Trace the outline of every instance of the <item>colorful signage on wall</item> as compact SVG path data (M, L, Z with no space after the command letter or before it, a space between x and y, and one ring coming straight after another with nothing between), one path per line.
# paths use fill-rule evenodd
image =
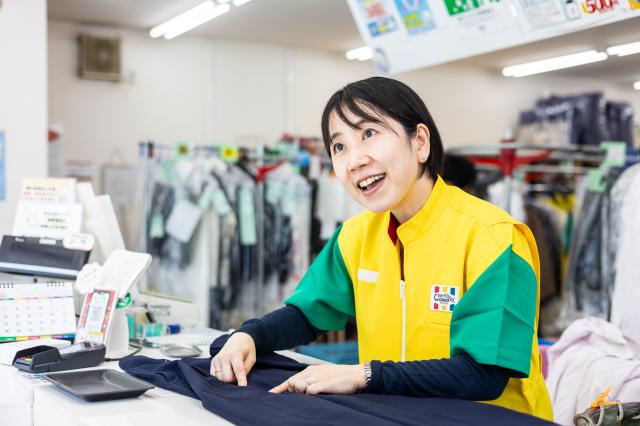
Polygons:
M582 9L585 14L604 13L610 12L620 6L620 2L617 0L584 0L579 3Z
M549 38L640 16L640 0L347 0L364 42L374 50L374 62L378 71L392 74L451 61Z
M536 29L545 28L551 26L563 24L569 20L579 18L581 14L579 7L574 1L558 0L520 0L520 4L526 18L532 29Z
M486 4L493 3L498 3L500 0L491 0L487 1L479 0L444 0L447 10L450 16L453 16L479 9L483 8Z
M396 6L409 35L414 35L436 28L436 23L433 14L426 0L395 0Z
M510 25L509 12L500 0L444 0L447 12L449 16L457 26L458 30L455 38L462 39L474 38L490 32L499 32L505 30Z
M385 0L357 0L361 11L366 20L366 25L371 36L376 37L397 30L397 25L394 16L389 14L389 10Z

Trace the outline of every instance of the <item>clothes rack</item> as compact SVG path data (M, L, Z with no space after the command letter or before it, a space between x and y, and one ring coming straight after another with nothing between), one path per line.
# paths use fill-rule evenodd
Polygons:
M546 161L569 161L574 162L578 159L599 164L604 152L601 148L594 147L567 145L558 145L554 146L523 144L510 139L496 144L486 144L470 146L454 147L447 150L448 153L465 156L475 164L481 164L493 167L501 171L504 177L504 191L502 208L507 212L511 212L511 201L514 175L515 171L526 170L522 167L533 167L531 164ZM573 169L574 164L560 166L568 173L575 172L582 169ZM559 170L540 169L537 173L557 173Z

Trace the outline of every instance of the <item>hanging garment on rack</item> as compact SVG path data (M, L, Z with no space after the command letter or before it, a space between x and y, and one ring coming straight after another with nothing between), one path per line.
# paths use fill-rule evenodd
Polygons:
M162 252L162 248L165 242L168 237L165 232L165 224L170 214L175 201L173 188L171 186L158 182L154 184L149 215L147 219L147 227L148 231L147 238L147 251L154 256L160 256Z
M539 315L539 336L556 336L560 334L566 325L559 326L558 320L563 308L563 298L566 299L565 279L568 257L568 249L572 226L572 218L573 196L568 197L564 194L545 193L535 195L530 202L536 207L533 213L527 207L529 224L535 236L541 260L541 305ZM549 184L549 190L553 190L554 186Z
M540 300L541 306L560 295L561 285L561 249L560 232L555 226L548 207L546 207L540 202L533 200L526 203L524 207L526 212L527 220L526 222L534 235L540 257Z
M599 318L585 318L574 322L565 330L560 339L547 350L547 357L549 365L549 371L545 381L550 394L554 412L554 420L561 424L571 424L574 415L585 410L597 396L601 394L607 387L611 387L610 399L625 402L637 401L640 394L640 357L638 353L638 347L624 337L620 330L611 324Z
M626 143L628 147L633 147L633 115L634 111L632 106L626 102L606 102L606 113L607 139L613 141L621 141Z
M567 288L569 293L568 304L568 318L576 318L584 316L595 316L608 319L612 283L603 281L603 251L603 224L605 206L608 201L608 193L620 174L620 170L611 170L605 177L606 190L602 192L586 192L580 203L576 205L576 211L581 212L577 216L572 238L567 280Z
M521 143L529 144L553 146L569 144L576 142L575 138L574 107L570 102L564 102L557 105L553 108L537 108L533 110L522 112L520 115L520 122L516 131L516 140Z
M265 278L267 299L265 304L268 311L280 307L286 295L290 293L306 270L309 264L309 258L311 191L310 185L304 177L300 176L291 164L283 163L266 176L265 207L265 214L268 224L265 228Z
M567 286L575 303L575 309L585 315L592 315L606 318L607 303L605 299L605 293L601 280L601 237L602 233L601 212L603 207L605 195L601 193L588 192L585 196L580 216L575 228L572 242L567 282Z
M214 293L222 309L232 309L244 286L250 285L255 276L254 253L256 240L255 235L255 217L250 213L255 210L253 203L255 196L255 183L252 178L243 171L233 166L212 170L212 175L218 183L223 197L230 206L230 211L221 218L221 227L219 245L219 257L218 280Z
M350 197L344 189L336 177L330 175L326 169L318 179L318 186L315 215L321 222L320 240L325 241L329 240L339 225L348 219L363 211L363 207Z
M603 242L602 281L606 283L616 283L616 268L617 258L620 252L620 246L622 235L628 231L630 224L623 224L623 210L626 198L630 195L630 191L633 191L633 185L640 173L640 165L635 165L624 171L608 193L608 203L605 204L603 211L605 225L603 228ZM615 284L610 287L610 291L611 301L615 286Z
M612 232L618 233L617 246L610 248L609 253L617 251L617 256L611 260L615 262L614 279L611 302L611 322L620 328L625 335L640 345L640 311L637 304L640 299L640 261L638 255L638 243L640 239L640 222L637 215L640 210L640 165L635 165L624 172L612 191L612 199L620 208L611 215L611 225L615 220L619 228L613 227ZM611 240L613 246L616 240L614 236ZM619 197L624 190L621 204Z
M511 193L509 214L517 220L524 223L526 220L526 214L524 206L524 196L526 192L526 187L522 181L517 180L513 180L513 184ZM503 200L504 196L504 179L493 184L488 187L488 201L501 208L505 205Z
M573 121L573 139L575 144L597 146L606 138L607 131L606 124L606 116L605 112L606 102L602 93L596 92L564 97L554 97L537 102L537 107L552 111L560 105L566 103L570 103L573 107L574 120Z
M295 207L291 204L292 210L292 269L287 281L281 291L282 301L286 295L291 294L308 269L310 264L311 230L311 222L312 212L311 208L312 200L312 189L308 180L298 175L292 189L295 193Z
M538 101L533 109L521 113L518 132L516 132L520 141L526 143L540 143L553 145L571 143L571 144L596 146L606 139L608 134L606 108L606 102L602 93L586 93L581 95L562 97L556 96Z
M154 359L141 356L127 357L120 361L120 368L159 387L201 400L204 408L238 425L339 425L344 424L395 425L400 422L405 425L423 425L427 420L429 424L446 425L472 424L477 425L512 424L525 425L539 425L550 424L544 420L492 405L455 399L437 398L425 398L357 393L350 395L310 395L295 393L274 394L267 391L308 366L274 353L259 356L248 377L249 386L244 387L220 382L210 375L210 359L185 359L174 361ZM218 351L228 336L224 336L213 343ZM213 346L211 355L218 353Z

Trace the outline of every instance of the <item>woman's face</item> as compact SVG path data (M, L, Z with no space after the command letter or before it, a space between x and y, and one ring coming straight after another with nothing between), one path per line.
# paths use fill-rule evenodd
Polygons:
M375 123L367 121L345 109L345 116L351 123L356 123L358 128L354 129L340 119L334 110L329 116L329 131L332 141L330 149L333 166L337 177L352 197L367 209L374 212L392 211L394 214L413 209L416 202L423 203L424 199L418 201L414 200L419 189L415 188L428 180L418 177L420 163L426 161L429 152L428 133L426 126L420 125L417 135L426 133L426 144L418 141L419 137L409 138L401 124L388 117L381 117L385 123ZM379 116L375 112L363 107L366 112L374 116ZM414 211L409 213L409 217L413 215Z

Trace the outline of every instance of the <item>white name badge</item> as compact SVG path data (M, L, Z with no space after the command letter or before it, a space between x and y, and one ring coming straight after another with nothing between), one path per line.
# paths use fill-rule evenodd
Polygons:
M378 282L379 272L377 272L359 268L358 271L358 280L371 283L375 283L374 284Z

